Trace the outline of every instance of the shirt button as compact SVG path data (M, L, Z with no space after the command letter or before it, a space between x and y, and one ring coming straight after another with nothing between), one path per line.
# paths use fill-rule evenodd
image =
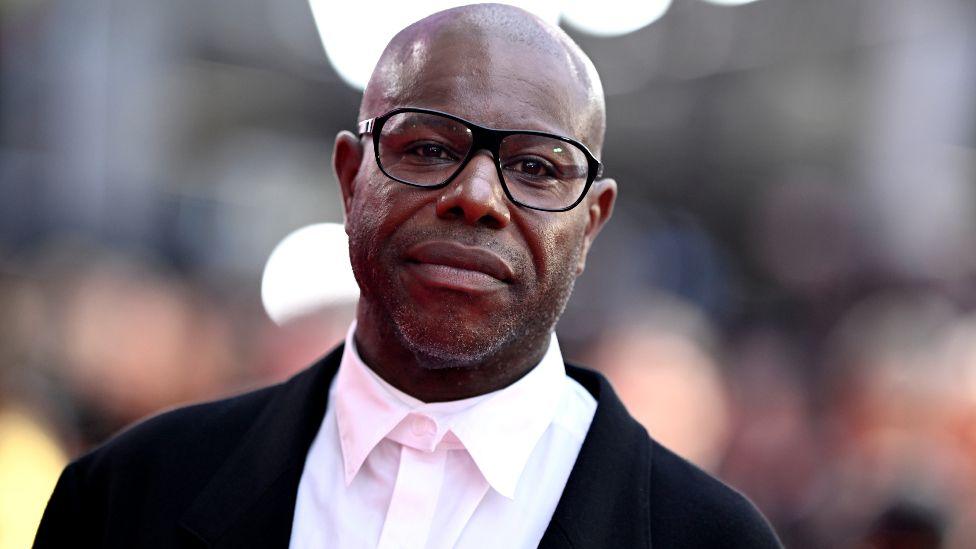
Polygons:
M413 434L418 436L435 434L437 430L436 425L433 420L424 416L415 416L412 421L411 428Z

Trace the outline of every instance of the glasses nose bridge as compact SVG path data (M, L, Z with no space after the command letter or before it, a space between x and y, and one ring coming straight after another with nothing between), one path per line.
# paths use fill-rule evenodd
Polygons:
M474 177L483 180L492 187L499 186L504 193L505 185L499 166L498 154L497 144L493 149L490 143L477 147L473 145L467 157L464 161L458 168L454 175L449 179L448 184L455 184L460 180L467 178ZM478 157L482 155L482 152L487 153L490 168L486 165L477 167ZM475 175L480 172L482 175Z
M503 227L508 224L511 218L506 198L509 194L501 172L498 156L502 137L490 129L468 124L472 134L472 140L469 151L456 171L442 186L441 196L437 203L437 215L446 216L452 211L459 212L467 222L472 224L485 222L496 228ZM483 150L492 158L486 159L478 159ZM485 160L491 165L485 164Z
M501 172L499 154L501 141L504 139L505 135L495 130L487 128L468 122L464 123L472 133L472 141L467 156L454 174L445 184L451 184L466 171L467 171L470 163L475 160L481 151L486 151L490 154L495 170L495 175L498 179L498 183L502 186L503 191L505 191L505 183Z
M479 151L484 150L490 152L496 164L499 162L499 154L500 144L504 136L498 131L469 123L467 125L472 133L472 142L468 157L469 161L475 157Z
M467 155L455 173L443 184L446 185L460 186L459 191L463 193L470 193L474 188L487 184L489 188L488 192L481 198L485 200L499 200L504 201L509 194L502 172L499 156L500 144L506 135L495 130L467 122L466 126L470 129L472 141ZM472 167L472 162L475 162L483 150L490 155L491 169L479 176L474 173L480 171L477 166ZM474 179L481 180L480 184Z

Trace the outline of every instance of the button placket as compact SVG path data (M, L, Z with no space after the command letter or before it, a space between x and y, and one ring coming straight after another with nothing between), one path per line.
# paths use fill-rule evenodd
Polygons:
M422 452L404 445L401 449L400 463L392 496L378 545L382 549L390 549L400 547L420 548L424 546L429 535L438 497L429 497L439 493L443 480L447 452Z

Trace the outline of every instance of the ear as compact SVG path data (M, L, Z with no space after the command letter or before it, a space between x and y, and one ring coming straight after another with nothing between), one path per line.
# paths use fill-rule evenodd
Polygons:
M364 153L364 148L361 142L353 133L344 130L337 134L333 151L332 160L333 166L341 191L343 203L344 214L347 218L351 209L352 200L355 192L355 181L361 166Z
M617 185L615 180L607 178L595 182L584 203L587 209L587 223L584 234L583 248L579 258L576 273L577 277L584 271L586 259L590 248L597 235L611 216L617 195Z

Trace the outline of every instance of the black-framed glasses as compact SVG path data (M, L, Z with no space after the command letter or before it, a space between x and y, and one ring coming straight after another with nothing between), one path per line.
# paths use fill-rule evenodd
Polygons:
M480 150L487 150L492 154L504 192L513 203L532 209L557 212L570 210L580 203L595 179L601 175L603 166L583 144L571 138L534 130L509 130L488 128L447 113L429 109L407 107L394 109L382 115L359 123L359 135L372 134L376 162L381 171L392 179L412 186L435 189L448 185Z

